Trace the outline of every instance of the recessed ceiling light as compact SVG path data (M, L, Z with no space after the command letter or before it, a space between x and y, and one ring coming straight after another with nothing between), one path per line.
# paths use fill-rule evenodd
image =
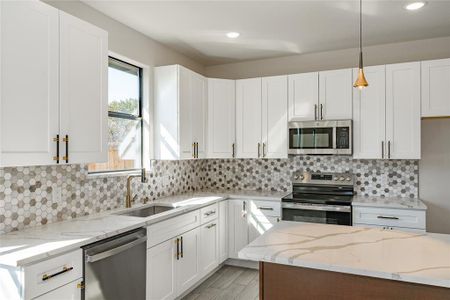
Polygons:
M411 3L405 6L406 9L409 10L417 10L423 7L427 3L423 2L414 2L412 3Z
M236 32L229 32L225 35L229 38L233 38L232 39L236 38L240 36L240 33Z

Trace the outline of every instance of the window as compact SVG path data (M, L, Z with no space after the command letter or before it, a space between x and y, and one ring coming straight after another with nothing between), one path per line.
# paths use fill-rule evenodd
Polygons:
M142 69L117 59L110 57L108 71L108 123L109 134L108 147L108 162L104 163L97 163L89 164L88 169L90 173L101 172L109 172L131 170L142 168L142 140L143 136L142 129L143 125L142 118Z

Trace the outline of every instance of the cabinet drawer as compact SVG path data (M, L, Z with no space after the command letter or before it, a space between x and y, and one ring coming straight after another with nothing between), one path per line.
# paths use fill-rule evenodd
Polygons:
M409 228L420 229L425 230L425 210L416 210L394 209L385 208L367 207L353 207L353 223L356 224L379 225L383 226Z
M204 224L217 218L218 214L218 204L216 203L217 204L210 205L201 209L200 212L200 216L201 224Z
M274 217L280 217L281 215L281 206L280 202L279 202L253 200L251 201L250 202L250 209L252 214L259 215L269 216Z
M181 215L149 226L147 229L147 248L150 248L158 244L190 230L200 225L200 210L195 210L195 211Z
M81 249L59 256L31 265L24 267L25 284L26 288L25 293L25 299L30 299L38 296L65 285L82 277L83 277L82 268L83 262Z

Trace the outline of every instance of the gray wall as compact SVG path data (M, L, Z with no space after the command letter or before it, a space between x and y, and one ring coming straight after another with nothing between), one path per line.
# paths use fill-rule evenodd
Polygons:
M297 73L353 67L357 67L358 53L358 49L346 49L342 50L297 55L275 58L257 60L205 67L205 74L209 77L225 78L234 79ZM366 65L374 65L431 59L446 58L450 58L450 37L432 39L364 47L364 55Z
M425 202L428 207L427 216L427 230L431 232L450 234L450 119L431 119L422 121L422 158L419 164L419 197Z

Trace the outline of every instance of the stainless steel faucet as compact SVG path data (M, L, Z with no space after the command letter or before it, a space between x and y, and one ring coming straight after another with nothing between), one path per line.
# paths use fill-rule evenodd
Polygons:
M127 188L125 206L127 208L131 208L131 204L134 200L137 195L133 197L132 198L131 185L131 180L134 178L140 177L142 183L147 183L146 172L145 168L142 168L141 173L142 174L136 175L129 175L127 178ZM146 202L146 198L145 197L144 202Z

